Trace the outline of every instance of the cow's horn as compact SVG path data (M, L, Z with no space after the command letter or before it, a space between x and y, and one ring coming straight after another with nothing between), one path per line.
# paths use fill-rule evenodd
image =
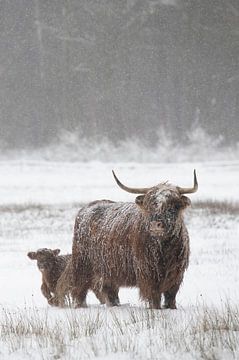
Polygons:
M144 194L148 192L151 188L131 188L126 186L121 183L115 174L113 170L112 171L112 172L116 182L120 188L130 193L139 194Z
M191 188L184 188L178 187L178 189L180 193L180 194L184 194L193 193L197 191L198 189L198 184L196 175L196 171L194 168L194 186Z

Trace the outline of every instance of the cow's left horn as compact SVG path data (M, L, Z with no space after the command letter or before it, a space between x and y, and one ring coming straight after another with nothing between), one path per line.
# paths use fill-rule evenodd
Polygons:
M194 168L194 186L191 188L184 188L178 187L178 189L180 193L180 194L184 194L193 193L197 191L198 189L198 184L196 175L196 171Z
M144 194L148 192L151 188L131 188L126 186L121 183L115 174L113 170L112 171L112 172L116 182L121 189L130 193L139 194Z

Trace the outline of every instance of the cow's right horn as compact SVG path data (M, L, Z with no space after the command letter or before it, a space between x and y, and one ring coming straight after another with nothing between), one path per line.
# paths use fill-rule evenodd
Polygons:
M198 189L198 184L196 174L196 170L194 170L194 186L191 188L185 188L177 187L179 192L181 193L179 194L184 194L193 193L197 191Z
M112 172L116 182L121 189L130 193L139 194L144 194L148 192L151 188L131 188L126 186L121 183L115 174L113 170L112 171Z

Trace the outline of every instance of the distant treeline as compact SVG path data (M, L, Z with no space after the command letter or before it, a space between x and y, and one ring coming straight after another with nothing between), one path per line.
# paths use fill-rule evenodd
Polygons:
M153 144L158 140L157 129L163 126L166 131L183 143L193 128L202 127L210 135L223 136L226 143L232 143L239 139L239 0L219 0L215 1L201 0L53 0L1 0L0 6L0 147L13 148L31 146L38 147L55 141L57 135L61 130L81 132L86 137L108 137L113 143L132 136L144 140L144 144Z

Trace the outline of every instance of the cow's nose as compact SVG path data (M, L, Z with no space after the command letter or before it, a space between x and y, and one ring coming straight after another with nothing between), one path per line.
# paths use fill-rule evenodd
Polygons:
M152 221L150 222L150 226L149 228L150 232L154 234L159 236L160 235L164 233L164 225L162 221Z

